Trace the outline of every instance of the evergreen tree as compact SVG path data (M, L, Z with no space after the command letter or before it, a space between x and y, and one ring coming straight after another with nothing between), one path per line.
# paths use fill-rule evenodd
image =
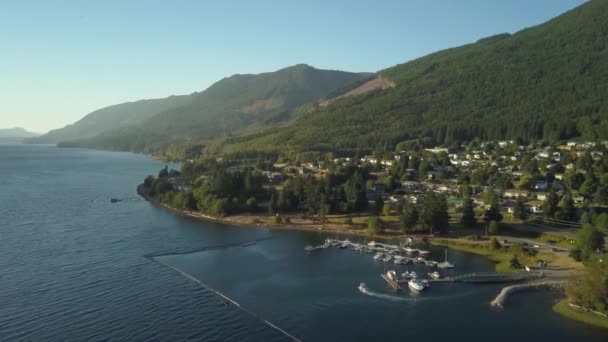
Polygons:
M381 214L384 203L383 199L379 196L378 195L375 199L375 202L373 210L376 215L380 215Z
M381 221L379 217L377 216L370 216L368 219L368 233L375 235L380 234L383 230L383 226Z
M404 231L410 231L414 229L418 221L419 217L418 208L414 205L410 204L405 207L401 214L400 221L401 229Z
M593 202L600 205L608 205L608 186L604 185L600 185L596 191L593 197Z
M584 196L589 197L594 194L596 190L598 185L598 181L593 171L589 170L591 171L588 171L584 181L581 185L579 189L579 193Z
M499 232L499 225L497 221L490 221L488 226L488 230L489 234L493 235L497 235Z
M574 202L572 198L571 192L567 192L563 199L562 198L562 203L563 219L567 220L568 221L576 221L577 219L577 211L575 207L574 206Z
M277 213L278 211L278 197L275 191L273 191L270 199L269 206L269 214L273 215Z
M435 231L446 231L449 225L449 218L447 202L445 196L430 191L426 193L422 206L422 211L420 216L422 224L429 230L431 234Z
M329 206L327 202L324 193L323 195L322 193L319 208L320 206L319 211L318 220L320 224L324 224L327 223L327 216L329 213Z
M492 221L501 222L503 218L503 216L500 211L497 200L495 198L488 208L484 212L483 217L487 224L488 223Z
M543 207L543 212L544 216L549 217L553 217L556 212L558 208L559 199L553 187L552 187L544 202Z
M472 198L469 196L464 199L462 215L461 219L461 223L466 227L474 227L476 223L476 220L474 210L474 204Z
M525 203L523 198L519 197L516 201L514 208L514 216L518 218L518 219L525 220L527 217L527 211L525 207Z
M593 254L595 251L600 250L604 247L604 239L603 234L599 232L596 228L590 225L584 225L582 229L577 232L575 242L576 240L575 248L571 252L571 256L577 260L584 261L588 260Z
M386 202L383 206L382 211L383 216L389 216L390 214L390 205L387 203Z

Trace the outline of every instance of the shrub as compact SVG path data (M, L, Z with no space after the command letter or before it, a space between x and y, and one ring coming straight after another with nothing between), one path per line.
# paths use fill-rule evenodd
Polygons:
M490 244L490 249L495 250L500 249L501 247L501 246L497 239L495 237L491 239Z

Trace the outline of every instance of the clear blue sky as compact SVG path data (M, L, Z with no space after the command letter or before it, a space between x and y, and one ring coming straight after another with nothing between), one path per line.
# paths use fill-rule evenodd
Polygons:
M237 73L255 73L274 70L298 63L306 63L318 68L354 71L376 71L439 50L472 42L486 36L506 32L512 33L543 22L581 4L584 0L519 0L497 1L490 0L300 1L179 1L138 1L132 0L60 1L2 0L0 11L0 128L19 126L41 132L74 122L89 112L108 105L145 98L154 98L203 90L218 79Z

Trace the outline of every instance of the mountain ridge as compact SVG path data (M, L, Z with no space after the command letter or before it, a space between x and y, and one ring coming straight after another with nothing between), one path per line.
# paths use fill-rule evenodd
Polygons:
M128 103L103 108L86 116L78 122L57 131L53 131L37 140L51 139L63 146L81 146L152 153L176 141L194 139L214 138L220 135L230 136L243 131L258 131L267 127L283 124L301 113L300 107L319 101L337 88L342 88L355 81L368 76L370 74L318 69L305 64L299 64L270 72L255 74L237 74L221 79L202 91L175 98L177 103L161 110L148 108L145 114L137 117L138 121L129 123L122 120L102 129L95 125L95 117L108 117L108 112L114 116L124 116L125 106L138 106L140 112L144 112L139 103ZM152 101L159 101L165 105L166 98L157 100L145 100L144 104L148 104ZM88 121L95 129L86 131ZM79 134L71 134L75 129Z
M246 151L281 152L295 152L314 151L318 152L351 151L396 148L399 144L421 139L427 144L457 145L474 138L487 139L514 139L555 141L578 137L594 140L608 138L608 100L603 94L608 93L608 18L608 2L590 1L545 23L510 34L501 34L481 39L473 43L440 51L379 71L378 76L395 83L395 86L337 100L302 116L291 126L281 129L272 129L261 135L216 141L212 146L216 152L233 153Z

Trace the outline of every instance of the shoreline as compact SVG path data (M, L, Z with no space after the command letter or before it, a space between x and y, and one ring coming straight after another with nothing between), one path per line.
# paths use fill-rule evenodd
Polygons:
M591 312L587 312L583 309L572 305L567 298L563 298L556 303L552 308L553 311L561 316L581 323L599 328L608 329L608 318L602 316Z
M390 240L402 238L408 236L404 234L392 235L369 235L365 229L360 230L343 228L335 228L339 223L328 223L324 225L314 223L308 224L296 224L292 223L286 224L269 224L266 222L251 222L257 221L261 218L270 218L270 215L237 215L222 217L214 217L197 211L183 210L171 207L167 205L160 203L149 196L143 189L143 184L137 185L137 193L148 202L155 206L181 216L207 222L212 222L241 227L285 231L298 231L311 232L373 238L379 240Z
M149 197L143 189L143 184L137 185L137 193L143 198L154 206L168 211L174 214L206 222L212 222L245 228L291 231L313 232L329 234L340 234L349 236L353 236L373 238L379 240L392 240L410 236L404 234L398 235L369 235L366 230L359 230L333 229L317 224L312 224L305 226L294 224L273 224L249 222L245 222L234 218L237 217L252 219L252 215L222 217L215 217L198 212L186 210L177 209L161 203ZM482 252L476 244L471 244L472 246L463 245L460 243L462 239L457 238L435 237L431 236L428 243L434 246L441 246L464 252L482 256L494 262L498 265L501 261L486 252ZM565 286L563 277L557 277L554 275L549 277L545 282L551 282L552 284L548 285L544 282L540 284L530 283L509 286L502 289L507 292L505 299L513 292L520 292L520 286L522 289L537 288L546 288L554 289L561 286ZM556 309L559 303L567 301L567 298L563 298L551 309L565 317L581 323L606 328L608 327L603 325L591 322L583 317L572 313ZM503 307L502 302L498 305L492 305L495 300L490 305L501 308ZM497 272L504 272L504 270L497 269ZM558 287L554 283L561 283ZM423 236L415 236L420 239ZM502 292L497 296L501 297ZM570 307L566 308L573 311Z

